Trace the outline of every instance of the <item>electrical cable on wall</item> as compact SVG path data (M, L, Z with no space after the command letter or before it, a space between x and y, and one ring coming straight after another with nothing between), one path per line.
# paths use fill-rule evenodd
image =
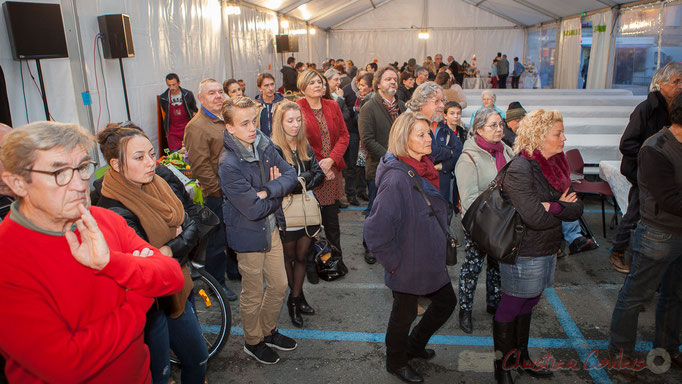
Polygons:
M25 88L23 73L23 67L21 64L21 60L20 62L20 73L22 89L24 103L26 116L26 123L30 122L28 110L27 103Z
M35 78L33 75L29 64L27 60L26 62L27 68L30 76L42 100L43 96L41 90L35 79ZM56 121L50 112L49 117L52 121Z
M101 114L102 107L101 106L101 100L100 95L97 75L96 71L97 67L96 62L97 52L97 40L102 35L98 33L95 37L93 47L93 68L96 85L98 103L98 107L97 124L95 128L96 133L99 129L99 126Z
M101 77L102 75L104 88L105 103L107 110L108 121L110 122L112 121L111 116L109 103L108 96L108 89L106 81L106 78L103 65L104 60L103 59L102 35L99 33L98 46L98 53L100 61Z

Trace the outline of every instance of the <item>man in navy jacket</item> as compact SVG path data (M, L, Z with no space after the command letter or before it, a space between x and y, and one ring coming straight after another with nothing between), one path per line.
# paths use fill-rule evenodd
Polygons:
M279 333L276 327L280 311L288 286L284 263L283 250L279 229L285 230L285 218L281 208L282 198L291 192L298 183L295 170L278 154L273 143L257 128L258 115L257 102L247 97L236 97L223 102L222 114L226 125L223 142L224 146L219 159L218 170L220 185L223 192L223 213L229 245L237 252L239 270L242 276L242 289L240 303L240 310L245 340L244 351L262 364L276 364L280 358L272 348L283 350L294 350L297 345L295 341ZM267 287L263 293L263 277L266 281Z

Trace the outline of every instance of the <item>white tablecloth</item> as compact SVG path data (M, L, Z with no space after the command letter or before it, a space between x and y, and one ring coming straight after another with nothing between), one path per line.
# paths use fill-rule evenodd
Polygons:
M537 73L529 74L531 73L525 72L524 72L521 77L522 88L529 89L541 89L542 87L540 78Z
M462 85L463 89L482 89L491 88L490 77L476 77L474 78L464 78Z
M628 201L628 194L632 184L620 173L620 169L621 161L599 161L599 176L609 184L619 206L620 210L623 214L627 211Z

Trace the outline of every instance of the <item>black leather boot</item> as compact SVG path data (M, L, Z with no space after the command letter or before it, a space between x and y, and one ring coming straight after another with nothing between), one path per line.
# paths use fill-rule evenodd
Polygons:
M315 310L308 304L304 296L303 292L301 292L301 295L295 298L294 299L296 303L296 305L301 314L307 315L311 315L315 314Z
M472 320L471 315L472 317L472 313L471 311L467 311L463 309L460 309L459 314L459 323L460 329L466 333L471 334L473 330Z
M287 302L287 306L289 314L292 324L296 327L301 328L303 325L303 319L301 313L296 304L298 298L294 298L293 296L289 295Z
M531 320L531 313L518 315L515 320L515 326L516 344L519 354L519 364L518 371L527 373L534 377L543 378L547 378L552 376L553 372L544 368L540 369L533 362L529 355L528 348L529 333Z
M504 359L515 347L516 341L514 332L516 323L515 322L503 323L493 320L493 332L495 356L496 358L494 364L494 373L495 379L498 384L514 384L511 375L511 370L507 369L504 369Z

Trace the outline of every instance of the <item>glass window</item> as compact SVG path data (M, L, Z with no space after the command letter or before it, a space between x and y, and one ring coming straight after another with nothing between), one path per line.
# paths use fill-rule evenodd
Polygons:
M682 5L676 5L674 6L666 6L664 9L661 47L660 68L670 62L682 62Z
M555 64L556 44L556 27L549 28L543 29L542 28L540 42L540 61L539 72L542 88L552 88Z
M657 68L658 56L658 33L660 26L660 7L655 8L646 9L626 10L620 15L616 32L616 45L612 88L630 89L635 95L647 95L651 79Z

